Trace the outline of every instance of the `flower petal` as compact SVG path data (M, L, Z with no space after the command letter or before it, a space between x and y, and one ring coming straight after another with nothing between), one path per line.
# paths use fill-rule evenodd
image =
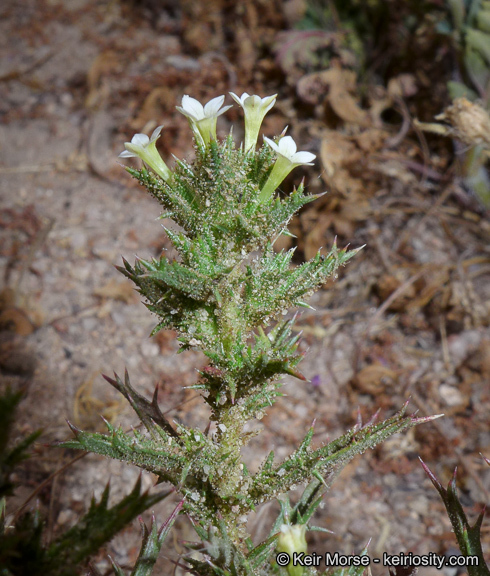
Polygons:
M312 165L312 161L316 158L316 155L309 152L303 151L301 151L296 153L290 158L293 163L297 164Z
M218 113L217 116L219 116L223 114L229 110L229 109L233 107L233 105L226 105L228 106L224 106Z
M296 144L291 136L285 136L279 141L278 145L279 153L286 157L286 158L291 159L296 152L297 148Z
M185 94L182 99L182 108L178 107L176 108L180 111L185 115L191 117L195 122L203 118L204 118L204 109L202 105L198 100L191 97Z
M136 134L132 137L131 144L133 144L131 145L144 147L148 145L150 141L149 137L145 134Z
M251 111L252 113L256 113L257 110L260 111L262 100L259 96L255 95L251 95L244 99L244 107L245 107Z
M219 115L223 113L219 111L224 101L225 97L224 95L211 99L204 107L204 117L210 117Z
M150 139L150 143L152 143L157 140L160 136L161 130L162 130L164 126L162 125L161 125L157 127L153 132Z
M272 140L265 136L263 137L266 142L275 152L280 153L281 153L277 144Z
M122 158L126 158L137 157L137 155L132 152L128 150L124 150L124 151L120 153L118 157Z
M242 107L244 107L244 104L245 100L249 97L249 94L245 92L246 93L243 93L241 97L232 92L229 92L229 93L236 102Z
M235 100L235 102L241 106L242 106L241 98L236 95L235 93L231 92L229 92L230 96Z
M262 98L261 106L265 109L263 110L264 116L274 105L277 97L277 93L268 97Z

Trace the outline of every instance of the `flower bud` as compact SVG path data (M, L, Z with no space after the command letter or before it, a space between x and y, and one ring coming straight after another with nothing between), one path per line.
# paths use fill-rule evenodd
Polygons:
M293 556L294 552L299 553L307 553L307 545L305 537L306 529L306 525L302 525L298 524L294 525L283 524L280 529L280 533L278 539L276 549L277 552L285 552L289 555L291 559L287 568L289 576L303 576L303 566L293 566Z

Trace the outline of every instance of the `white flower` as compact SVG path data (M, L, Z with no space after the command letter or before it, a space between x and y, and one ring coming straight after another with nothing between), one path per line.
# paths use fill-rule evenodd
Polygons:
M297 152L297 148L296 144L291 136L285 136L280 139L278 145L270 139L266 137L263 138L274 151L294 165L293 167L300 165L313 165L312 162L317 156L309 152Z
M285 136L280 139L278 144L266 137L263 138L271 148L277 153L278 157L269 177L262 190L259 199L264 201L271 197L273 193L289 173L296 167L300 165L312 165L312 161L317 157L313 154L305 151L297 152L297 147L292 137Z
M207 145L211 139L216 140L216 126L218 116L227 111L232 106L226 106L222 108L225 96L220 96L213 99L204 106L197 100L185 94L182 99L182 107L176 106L177 110L187 117L196 136L199 135L202 139L204 145Z
M126 149L118 157L125 158L137 157L142 160L156 173L161 176L163 180L167 180L171 177L171 172L161 157L156 148L156 141L160 136L163 126L158 126L153 132L151 138L144 134L135 134L130 143L126 142L124 145Z
M256 95L250 95L246 92L239 98L235 93L229 92L233 99L243 108L245 116L245 138L244 151L247 152L251 149L255 148L259 132L263 119L266 114L274 105L276 100L277 94L267 97L261 98Z

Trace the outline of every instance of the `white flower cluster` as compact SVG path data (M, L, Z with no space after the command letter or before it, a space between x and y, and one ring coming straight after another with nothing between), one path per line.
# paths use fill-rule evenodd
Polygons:
M199 101L187 95L183 95L181 106L177 106L177 110L187 117L197 142L206 147L212 140L216 140L216 132L217 118L232 106L223 106L225 96L216 97L203 106ZM308 152L298 152L296 144L291 136L284 136L276 143L264 136L265 142L277 153L277 159L266 183L261 191L260 200L265 201L271 197L274 192L291 170L300 165L312 165L315 155ZM254 151L257 141L261 125L266 113L274 106L277 94L263 98L245 93L240 97L230 92L231 97L243 108L245 119L245 137L244 148L245 152ZM171 178L172 173L157 151L156 144L163 126L159 126L154 131L150 139L146 134L135 134L130 142L125 143L125 150L118 156L123 158L138 157L166 182Z

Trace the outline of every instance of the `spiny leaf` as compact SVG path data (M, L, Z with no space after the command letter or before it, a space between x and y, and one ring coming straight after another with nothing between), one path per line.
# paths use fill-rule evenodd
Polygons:
M298 449L274 469L269 471L261 470L255 477L249 493L254 502L259 502L268 491L283 492L289 490L291 486L310 480L318 473L324 478L330 478L337 474L353 457L378 444L393 434L438 417L436 416L420 419L404 415L408 404L408 401L399 412L392 417L378 424L372 424L359 429L357 425L341 437L316 450L310 451ZM306 447L311 440L312 428L302 444Z
M419 458L424 470L441 497L445 506L455 534L461 553L465 556L474 556L478 558L478 566L466 565L469 576L490 576L490 571L485 562L482 548L480 532L485 512L485 507L481 512L473 526L470 525L458 497L456 483L457 468L455 468L452 479L449 482L447 489L445 489L425 463Z
M141 475L137 481L131 493L111 508L107 507L109 492L108 484L99 503L93 500L89 510L86 515L79 520L76 525L56 540L47 551L48 557L61 566L66 565L76 566L93 554L106 542L141 513L169 496L174 490L169 490L151 495L147 492L141 493Z
M145 425L150 434L154 434L156 429L156 425L167 434L178 439L178 435L160 411L158 404L158 387L156 387L151 403L133 389L130 383L129 375L126 369L124 382L120 379L118 375L114 373L115 380L107 376L103 375L104 379L108 382L126 398L140 419Z
M169 517L158 530L154 516L151 521L150 529L141 521L143 537L143 541L138 558L132 571L130 576L150 576L157 560L163 543L167 537L183 505L183 500L177 506Z
M74 576L82 565L119 531L145 510L167 497L172 491L161 492L153 495L141 491L141 477L139 477L131 493L110 509L108 506L109 484L105 489L99 502L93 499L87 513L69 530L60 536L49 546L44 545L44 524L38 512L28 512L19 518L14 527L0 535L0 563L6 575L31 576ZM0 574L4 574L0 568Z
M14 485L9 478L17 465L28 457L27 451L42 433L41 430L36 431L21 439L17 444L12 447L8 447L12 426L15 421L17 407L23 396L22 392L15 393L8 387L5 392L0 395L0 499L5 496L12 494Z

